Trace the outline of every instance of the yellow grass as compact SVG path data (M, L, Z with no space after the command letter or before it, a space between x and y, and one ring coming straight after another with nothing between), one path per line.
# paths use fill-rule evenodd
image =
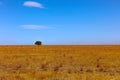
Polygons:
M120 80L120 46L0 46L0 80Z

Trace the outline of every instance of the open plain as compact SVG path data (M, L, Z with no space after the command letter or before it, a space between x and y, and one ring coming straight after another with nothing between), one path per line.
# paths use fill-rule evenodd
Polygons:
M94 45L69 46L59 45L54 46L50 45L34 46L31 45L27 46L22 46L18 45L20 46L0 46L0 80L120 80L120 46L118 45L98 45L100 46Z

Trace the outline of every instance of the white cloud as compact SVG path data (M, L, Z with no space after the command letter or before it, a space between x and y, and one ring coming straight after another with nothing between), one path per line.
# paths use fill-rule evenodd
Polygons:
M41 3L33 1L26 1L26 3L25 1L23 5L29 7L35 7L40 8L44 8L44 7Z
M22 28L27 29L32 29L36 30L45 29L51 29L51 28L46 26L40 25L21 25Z

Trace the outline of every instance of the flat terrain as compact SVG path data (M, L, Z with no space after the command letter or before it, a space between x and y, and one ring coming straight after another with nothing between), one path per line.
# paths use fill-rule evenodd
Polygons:
M120 80L120 46L89 46L85 45L87 46L0 46L0 80Z

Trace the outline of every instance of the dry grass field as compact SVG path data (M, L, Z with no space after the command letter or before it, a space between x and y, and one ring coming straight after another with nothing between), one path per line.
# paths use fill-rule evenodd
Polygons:
M120 46L0 46L0 80L120 80Z

